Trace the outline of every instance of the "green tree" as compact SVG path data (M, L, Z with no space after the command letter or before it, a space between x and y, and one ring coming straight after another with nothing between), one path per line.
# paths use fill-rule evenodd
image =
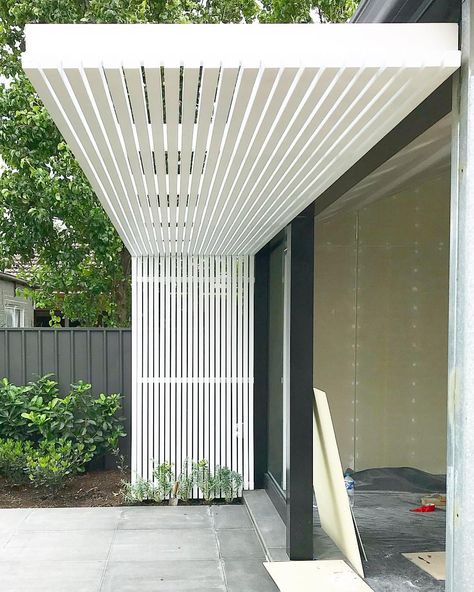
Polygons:
M316 2L300 0L102 0L0 0L0 92L0 154L3 162L0 180L0 269L19 262L21 274L32 286L26 293L34 298L38 307L63 311L65 315L86 325L128 325L130 318L130 256L99 203L89 183L22 70L20 57L24 49L24 24L29 23L134 23L143 22L166 23L202 23L281 22L346 21L355 9L356 0L323 0Z

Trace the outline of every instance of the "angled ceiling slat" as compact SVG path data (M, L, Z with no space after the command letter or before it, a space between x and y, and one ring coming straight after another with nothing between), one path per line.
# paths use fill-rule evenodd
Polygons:
M287 123L272 134L271 157L268 161L261 159L255 163L255 169L256 178L246 184L242 194L249 194L244 211L235 225L235 236L241 240L253 219L255 212L260 212L263 203L270 203L273 210L276 204L272 204L265 197L273 187L281 179L280 175L286 175L288 163L293 163L288 154L297 155L299 147L304 144L314 131L321 125L326 114L357 72L355 69L329 69L318 73L315 77L315 84L300 105L295 109L294 103L288 104L290 118Z
M27 25L27 50L23 58L24 68L79 161L131 254L253 254L295 217L460 66L455 25L429 25L281 25L277 26L83 25Z
M229 173L230 164L234 156L237 144L243 128L245 127L245 116L255 88L258 74L258 70L254 68L244 68L241 72L239 83L235 91L235 98L232 111L229 115L228 133L219 164L213 183L211 192L206 199L207 217L207 224L199 229L200 233L196 247L198 251L202 251L202 243L203 235L213 224L213 217L215 213L217 194L222 188L222 181L225 175ZM228 209L225 200L219 200L220 213L228 218Z
M87 80L78 68L65 68L64 71L66 77L81 109L84 119L89 122L87 129L91 134L91 138L95 143L103 161L103 170L106 171L112 185L113 191L110 191L109 198L114 200L115 208L117 212L128 227L130 234L130 240L134 242L136 250L140 251L143 248L138 237L131 234L136 229L136 221L120 177L117 170L116 162L106 134L104 131L100 116L97 112L91 95L89 94L87 86Z
M333 149L335 140L331 141L340 126L348 119L348 124L344 125L342 133L346 133L347 125L352 125L359 112L356 108L359 102L365 99L365 89L371 89L377 97L383 90L387 84L391 84L392 78L386 71L360 68L357 72L351 71L346 73L348 78L342 75L321 100L321 104L309 117L310 124L304 129L273 174L273 178L278 183L267 184L264 189L267 198L260 200L256 200L254 210L256 219L261 216L266 204L272 202L279 204L278 197L283 194L287 196L287 202L292 207L294 203L292 199L295 184L302 178L306 178L308 173L320 159ZM271 213L269 220L273 220L280 208L276 207ZM246 235L241 235L238 249L244 243ZM361 109L367 108L366 103Z
M287 202L273 212L268 220L269 225L273 224L274 228L278 228L279 224L293 211L297 209L289 210L294 203L293 199L298 196L298 203L305 203L308 195L312 195L315 191L319 194L335 180L331 168L335 161L342 160L345 167L349 168L372 146L376 144L383 136L381 129L387 124L393 127L392 122L400 120L400 113L410 112L420 101L420 96L424 96L426 89L423 83L416 84L417 74L414 70L399 69L397 76L393 81L384 87L384 92L378 93L368 103L359 116L352 121L346 133L350 135L349 140L338 150L339 142L335 143L330 152L325 155L321 161L318 173L314 171L315 166L306 168L298 181L298 185L293 185L286 195L288 196ZM262 235L260 242L262 247L272 235L271 231ZM364 120L371 122L371 132L363 124ZM414 87L408 95L402 91L407 88L411 88L412 84ZM389 92L392 85L400 86L393 93ZM304 185L304 189L299 193L299 185ZM316 190L314 186L320 180ZM381 126L376 125L380 120ZM404 99L400 100L401 95Z
M103 70L95 68L88 69L84 67L84 77L89 89L91 96L95 103L103 128L103 132L107 139L110 151L115 162L112 168L111 176L117 175L117 184L122 184L125 192L123 207L131 211L130 220L133 224L135 239L139 243L138 254L149 249L143 217L138 200L136 198L137 192L134 186L133 180L120 133L119 127Z
M241 165L243 127L247 121L245 117L257 80L258 70L254 68L245 68L242 72L242 76L238 90L231 122L230 136L233 145L231 154L230 147L225 159L221 160L221 169L212 190L210 198L211 216L201 240L205 242L204 252L209 252L208 247L210 238L222 219L228 219L230 214L228 207L232 184L235 178L236 171Z
M220 191L223 187L223 179L225 175L229 176L235 172L234 162L241 164L243 158L248 150L255 132L264 112L278 75L278 70L270 68L263 70L258 78L259 73L257 69L245 68L237 97L229 128L231 139L225 158L221 162L220 175L213 187L213 191L206 202L210 204L208 222L205 226L201 226L201 233L200 240L196 246L196 250L205 252L203 241L210 229L218 225L213 221L217 211L217 204L221 204L221 213L228 219L231 215L228 207L229 203L224 200ZM232 156L232 164L230 160Z
M52 68L44 70L44 74L46 79L53 89L55 87L55 93L65 112L86 153L90 156L90 161L102 183L111 204L115 205L117 198L113 184L111 181L108 168L103 159L103 156L96 144L88 122L81 109L77 96L73 92L67 80L65 73ZM119 207L114 207L115 215L120 221L121 226L132 243L131 230L128 219L120 202Z
M360 129L357 133L353 133L348 141L338 152L340 154L350 153L354 144L359 143L360 147L360 151L363 155L371 147L377 143L384 136L380 129L383 123L392 127L397 124L393 122L400 121L400 113L411 112L417 104L421 102L421 97L426 95L426 82L421 82L416 85L417 75L412 73L408 77L409 85L406 81L401 89L380 100L381 105L380 109L374 109L374 112L370 115L371 121L376 125L372 125L372 129L361 139L365 129ZM329 174L329 170L336 157L332 154L333 158L328 163L326 158L325 165L317 177L313 178L311 186L314 191L314 185L319 181L318 187L322 187L326 183L330 184L332 180ZM403 97L403 90L411 87L411 84L415 85L414 89ZM376 124L380 121L380 126Z
M177 252L183 252L183 245L184 227L186 223L186 216L188 209L188 204L190 173L192 159L194 132L194 124L199 78L199 68L185 68L183 76L182 104L181 165L179 192L180 201L178 227L177 244Z
M231 196L232 207L230 215L226 219L218 218L207 246L208 250L212 251L216 244L222 244L224 249L233 236L240 233L233 221L233 215L241 210L245 211L250 201L251 189L255 184L261 171L260 162L268 163L273 151L276 139L282 136L290 122L293 112L289 107L290 103L301 104L311 84L314 84L318 77L318 73L312 69L303 69L297 77L293 88L286 85L289 81L286 76L282 76L281 81L283 85L283 97L277 91L273 97L278 104L267 110L265 118L259 131L259 138L253 144L240 168L235 182L230 185L224 185L223 196ZM235 187L239 188L243 194L244 200L236 199L233 194ZM295 75L295 69L286 68L282 71Z
M187 217L184 232L184 243L183 252L187 254L192 254L189 243L194 223L196 203L206 154L206 150L214 105L214 98L216 94L216 90L219 77L219 68L207 68L203 70L199 97L197 103L197 109L198 113L197 118L196 141L194 151Z
M142 73L141 69L124 67L123 71L129 98L131 111L133 112L134 124L138 146L139 159L142 171L141 177L144 187L144 191L147 197L146 201L142 199L142 203L149 202L149 212L154 234L153 235L160 251L163 251L162 240L162 236L158 222L159 218L158 211L158 197L156 187L156 180L154 171L152 153L148 123L148 105L145 99L145 91L143 86Z
M105 67L105 73L111 98L114 106L125 148L135 186L137 190L139 202L145 225L150 254L157 254L158 252L156 240L154 234L150 210L148 206L147 192L145 187L144 176L135 137L136 136L133 114L132 115L129 99L129 94L124 77L122 68L117 68Z
M317 148L309 159L302 156L295 159L295 166L288 176L291 180L275 195L270 195L268 199L277 199L283 192L288 198L285 204L281 204L281 207L275 208L270 215L268 222L271 227L278 227L279 222L288 215L288 210L297 207L300 202L304 203L308 186L315 182L323 173L317 170L319 165L325 162L335 152L334 158L342 159L346 152L349 158L356 162L359 152L361 156L365 151L363 144L356 145L360 134L366 131L363 122L363 115L374 122L383 113L385 118L391 101L395 101L398 91L391 96L388 102L386 102L387 92L394 84L397 88L397 80L403 90L405 82L403 78L411 79L413 74L400 69L395 74L377 77L379 84L372 86L374 94L370 100L366 98L363 102L363 106L358 115L352 117L349 124L345 126L343 134L351 136L348 142L342 149L338 150L339 140L335 141L325 153ZM307 184L302 190L302 194L297 192L300 186L304 184L307 180ZM261 237L262 243L271 231ZM349 147L355 144L355 149L349 152ZM337 119L332 122L336 125ZM238 248L243 248L239 243ZM327 142L325 137L323 143Z
M96 192L103 206L125 244L131 253L135 253L135 248L131 238L124 228L120 219L117 215L114 208L111 204L108 194L102 183L85 150L75 133L67 116L64 112L58 99L50 87L46 78L42 70L38 69L29 73L30 80L43 98L45 105L54 121L73 152L78 159L95 192Z
M237 68L223 68L221 71L219 89L216 98L215 108L211 135L206 158L205 166L199 191L199 195L195 212L195 218L196 222L191 236L190 249L193 252L200 252L195 249L199 232L202 226L208 202L209 191L216 168L217 163L221 152L223 140L227 125L227 121L232 101L239 72Z
M172 254L176 254L176 247L177 231L176 227L177 221L178 197L178 131L180 108L180 68L164 68L164 78L163 82L165 94L165 100L164 111L166 119L167 156L168 184L170 249Z
M415 183L422 183L428 179L436 178L445 175L450 167L451 137L451 118L448 114L411 143L351 189L332 205L319 215L317 219L325 219L342 210L349 211L356 208L358 209L380 198L392 195Z
M157 182L159 198L159 212L158 216L161 224L161 234L163 238L163 254L169 254L170 250L170 226L168 202L167 201L168 189L166 169L165 138L162 91L162 79L160 67L152 68L146 67L145 74L147 88L148 106L151 124L154 159L156 170Z

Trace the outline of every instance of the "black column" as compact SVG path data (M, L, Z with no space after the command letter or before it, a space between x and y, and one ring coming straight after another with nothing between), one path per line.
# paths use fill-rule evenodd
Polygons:
M268 294L269 272L269 259L268 250L264 249L255 256L254 314L254 470L255 488L264 488L267 468L268 444L268 414L267 410L268 400Z
M291 222L291 238L289 242L290 264L289 369L289 399L287 403L287 502L286 536L287 552L291 560L309 560L313 558L313 512L312 475L313 467L312 456L313 404L312 400L313 376L313 308L314 286L314 208L311 206Z

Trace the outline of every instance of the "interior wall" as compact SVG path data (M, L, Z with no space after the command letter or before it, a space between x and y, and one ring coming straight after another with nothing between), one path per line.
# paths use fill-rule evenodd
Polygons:
M410 466L435 473L444 473L446 468L447 342L448 312L449 203L449 176L445 175L421 185L375 201L359 210L339 213L326 219L316 221L315 244L315 335L314 384L327 392L343 464L359 470L372 467Z

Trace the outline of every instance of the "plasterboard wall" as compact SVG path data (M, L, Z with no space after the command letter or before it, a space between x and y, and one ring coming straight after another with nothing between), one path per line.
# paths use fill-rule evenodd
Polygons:
M412 466L431 472L446 472L447 338L449 230L449 179L447 175L400 193L380 199L357 211L342 212L325 220L316 221L315 326L315 385L328 393L343 464L358 469L387 466Z

